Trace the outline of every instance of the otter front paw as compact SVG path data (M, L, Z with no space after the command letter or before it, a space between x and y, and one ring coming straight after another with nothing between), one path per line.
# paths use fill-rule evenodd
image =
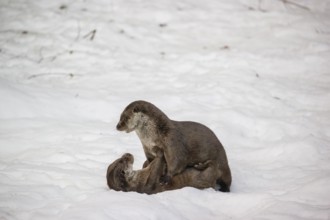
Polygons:
M162 175L164 176L161 176L160 180L160 184L163 185L167 185L171 184L171 180L172 180L170 176L166 175Z
M195 164L194 167L196 169L201 171L204 170L211 165L212 161L210 160L207 161L202 163Z
M152 150L153 150L155 155L157 156L155 157L160 157L160 158L164 156L164 151L160 148L156 146L154 146Z
M143 167L141 168L145 168L150 164L149 160L147 160L143 163Z
M199 164L195 164L194 167L196 169L201 171L202 170L206 169L208 166L207 164L203 163L197 163Z

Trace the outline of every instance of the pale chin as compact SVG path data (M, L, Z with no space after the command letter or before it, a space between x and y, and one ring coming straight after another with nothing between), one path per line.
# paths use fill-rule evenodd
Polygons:
M129 133L133 131L137 128L137 125L136 125L132 128L128 128L126 131L126 133Z
M128 129L127 128L126 133L129 133L133 131L134 130L136 129L134 128L132 129Z

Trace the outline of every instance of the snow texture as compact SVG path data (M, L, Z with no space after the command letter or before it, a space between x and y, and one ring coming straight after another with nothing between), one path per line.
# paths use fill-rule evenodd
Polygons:
M0 0L0 220L89 219L159 219L170 220L249 219L330 219L330 0L210 0L206 1L190 0L124 0L77 0L73 1L21 0ZM152 195L118 192L107 189L105 176L107 165L128 151L136 157L134 169L140 169L145 158L139 139L134 133L127 134L116 131L115 126L124 107L131 102L140 99L152 102L174 120L191 120L205 124L215 132L225 147L233 175L232 193L223 193L208 189L202 190L187 188Z

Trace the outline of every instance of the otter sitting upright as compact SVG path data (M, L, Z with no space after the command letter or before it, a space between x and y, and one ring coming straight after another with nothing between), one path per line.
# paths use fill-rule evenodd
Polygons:
M213 161L218 170L217 184L220 186L220 191L229 192L231 183L231 172L228 163L226 153L221 143L212 131L207 127L199 123L186 121L180 122L169 119L163 112L154 105L145 101L136 101L131 103L125 108L120 117L120 120L117 125L117 130L130 132L135 130L142 143L147 160L144 165L144 167L156 157L154 147L160 147L164 152L167 168L165 179L164 183L169 183L174 176L184 171L187 167L191 167L197 164L204 163L209 160Z

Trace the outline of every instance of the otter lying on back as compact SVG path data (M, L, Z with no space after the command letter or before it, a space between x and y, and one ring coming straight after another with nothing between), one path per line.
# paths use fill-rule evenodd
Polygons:
M106 177L109 188L118 191L133 191L141 193L152 194L170 190L178 189L189 186L201 189L211 187L215 188L216 184L215 168L211 161L209 161L194 168L188 168L178 175L174 176L170 184L164 185L160 185L160 178L165 171L166 166L164 157L158 153L156 157L148 166L140 170L132 170L134 159L133 155L127 153L109 165Z
M145 154L147 158L144 167L153 160L156 156L154 149L156 147L161 148L164 152L167 167L167 171L165 177L165 183L170 183L174 176L183 172L188 167L194 166L195 164L204 163L211 160L217 168L217 184L221 186L220 191L229 192L231 183L231 172L228 163L226 153L221 143L212 131L207 127L201 124L194 122L184 122L174 121L170 119L159 109L151 103L144 101L135 101L128 105L121 114L117 127L118 131L123 131L130 132L135 130L142 143Z

